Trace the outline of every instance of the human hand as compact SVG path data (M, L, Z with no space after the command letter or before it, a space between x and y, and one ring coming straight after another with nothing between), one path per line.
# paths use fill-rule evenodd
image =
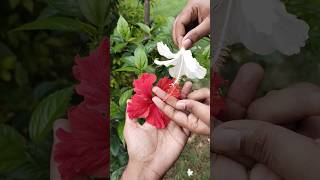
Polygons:
M252 168L249 174L245 174L242 170L242 175L243 179L277 179L292 180L309 179L307 180L319 179L320 175L317 169L320 164L320 159L318 155L320 152L319 140L320 134L320 87L307 83L301 83L278 91L273 91L269 93L264 97L258 99L249 106L248 115L249 119L261 120L291 127L291 130L277 125L260 121L247 120L231 121L223 124L213 130L214 143L213 147L214 151L226 154L232 154L237 157L244 156L254 160L258 163Z
M172 33L174 43L180 48L185 47L183 48L188 49L201 38L208 35L210 32L210 0L189 0L187 4L180 14L177 17L174 23ZM195 23L199 24L194 27L190 27Z
M147 179L161 179L178 158L182 151L185 145L190 134L188 130L183 129L177 125L174 121L171 121L165 129L158 129L151 125L147 123L140 125L136 119L130 119L126 114L126 120L124 130L124 135L127 146L129 157L129 161L126 169L123 174L121 179L125 180L128 179L132 180L136 179L140 180Z
M205 135L209 135L210 133L210 90L207 88L200 89L193 92L187 95L187 99L179 100L172 96L170 96L164 91L157 87L154 87L153 90L156 96L152 100L160 110L172 120L180 126L189 130L195 133ZM193 85L190 81L185 84L190 84L190 88ZM200 102L203 101L204 103Z

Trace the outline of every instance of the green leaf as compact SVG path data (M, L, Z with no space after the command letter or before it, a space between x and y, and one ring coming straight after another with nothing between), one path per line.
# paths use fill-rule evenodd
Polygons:
M133 72L137 74L140 72L139 69L135 68L137 67L128 66L124 66L116 70L118 72L124 71L125 72Z
M122 94L119 100L119 103L120 107L125 107L128 99L130 99L132 95L133 91L133 89L130 89L128 90L123 93Z
M125 20L121 15L118 20L116 30L118 34L123 38L121 39L128 40L130 37L130 32L131 34L129 26L126 20Z
M35 142L40 142L46 138L49 133L51 133L53 122L58 119L61 118L64 113L65 113L71 99L71 96L73 92L73 88L72 87L68 87L68 88L63 89L56 92L50 95L41 101L36 108L32 114L31 119L29 126L29 128L30 138Z
M14 170L24 163L26 161L25 148L25 141L22 135L19 134L15 129L10 126L4 124L0 124L0 147L1 151L0 156L0 174L8 173Z
M138 49L137 47L134 53L135 61L135 65L139 70L143 70L147 67L148 63L147 57L145 51L142 47L139 46Z
M112 118L116 118L116 116L118 116L120 110L117 104L113 101L111 101L110 106L110 117Z
M137 24L140 28L142 30L146 33L150 35L151 30L150 27L145 24L141 23L137 23Z
M112 135L111 137L110 150L110 151L113 156L117 156L119 154L120 148L120 143L118 137L116 135Z
M125 124L123 119L122 121L120 121L117 127L117 132L118 136L121 141L123 145L125 145L125 141L123 132L124 130L124 126Z
M23 25L13 30L15 31L28 30L54 30L72 32L86 32L91 35L92 35L96 32L95 28L88 24L86 24L80 21L75 20L71 18L63 17L49 17L45 18L39 19L29 23Z
M112 47L112 51L116 53L120 53L123 49L124 48L127 46L127 43L116 43L116 45Z
M88 21L97 26L102 27L104 26L104 23L106 15L107 12L110 11L109 6L109 0L79 0L79 4L82 14L85 16Z
M59 13L66 15L77 17L80 17L81 15L81 13L79 5L77 0L47 0L48 5L53 8L59 11Z
M118 169L113 172L111 176L111 180L120 180L120 176L121 176L125 168L126 167L122 167Z

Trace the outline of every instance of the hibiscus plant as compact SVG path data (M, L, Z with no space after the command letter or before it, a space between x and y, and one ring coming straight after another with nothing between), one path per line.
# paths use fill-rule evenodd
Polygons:
M163 66L155 64L155 62L169 60L161 55L160 56L157 46L158 42L162 42L173 52L178 52L179 50L173 43L171 39L171 29L174 17L166 17L154 14L151 10L151 26L146 26L143 22L143 4L139 3L133 5L132 1L125 0L120 2L119 8L120 14L116 27L111 36L111 49L112 67L111 76L110 119L111 132L110 157L110 165L111 179L118 179L127 163L128 160L123 133L127 100L132 99L133 100L139 98L138 89L133 89L139 87L146 88L146 94L139 95L148 97L139 114L137 107L132 106L130 110L132 110L132 116L140 117L145 117L142 111L149 108L153 109L155 108L150 98L152 95L150 87L157 85L166 90L170 89L169 85L175 82L169 71L170 67ZM195 86L209 86L209 65L210 47L209 38L205 38L195 45L191 50L192 54L206 70L206 76L202 79L194 82ZM142 118L141 121L147 120L150 123L159 128L165 128L167 121L165 117L162 121L154 121L154 115L148 118ZM184 75L179 81L180 85L188 78ZM142 83L144 80L149 81L144 86L138 85L140 80ZM174 90L170 91L174 97L177 95Z

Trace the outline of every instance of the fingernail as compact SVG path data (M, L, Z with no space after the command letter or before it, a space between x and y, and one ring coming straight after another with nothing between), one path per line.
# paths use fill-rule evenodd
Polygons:
M187 49L192 46L192 41L190 39L186 39L182 41L182 47L186 49Z
M186 104L184 102L178 101L176 104L176 108L181 110L185 110Z
M155 94L159 88L156 86L152 88L152 90Z
M157 106L159 104L161 100L157 97L153 97L152 100Z
M213 149L218 151L227 152L236 152L240 150L241 140L241 135L239 131L233 129L219 128L215 128L217 129L213 130Z

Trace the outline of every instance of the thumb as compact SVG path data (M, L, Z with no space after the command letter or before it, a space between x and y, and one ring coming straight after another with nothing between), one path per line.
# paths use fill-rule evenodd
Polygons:
M240 120L236 121L231 121L223 124L215 128L213 132L213 150L216 152L232 153L247 156L265 165L285 179L296 180L306 179L311 180L318 180L320 176L318 168L320 165L320 159L319 155L320 151L320 146L313 140L307 137L298 134L294 132L276 125L260 121Z
M206 17L203 22L187 33L182 40L181 45L186 49L187 49L191 48L194 43L195 43L203 37L208 35L210 32L210 17Z

